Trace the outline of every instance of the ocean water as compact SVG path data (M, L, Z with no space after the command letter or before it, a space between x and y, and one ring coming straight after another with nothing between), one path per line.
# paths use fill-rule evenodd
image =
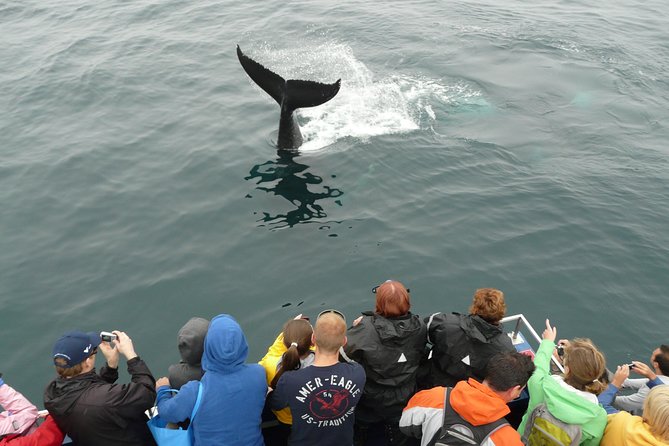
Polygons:
M545 317L552 319L561 338L590 337L603 349L612 365L633 359L646 360L655 346L668 340L663 315L669 313L669 130L669 26L665 4L658 0L597 3L574 0L525 2L517 1L294 2L164 1L0 0L0 185L0 370L7 381L41 405L42 389L54 375L50 354L54 340L69 329L126 331L157 377L177 360L176 331L192 316L234 315L247 333L252 361L259 359L285 321L299 312L313 316L326 307L340 308L350 319L373 306L372 286L391 277L411 287L413 310L423 316L438 311L466 311L476 287L497 287L505 292L510 313L524 313L541 333ZM285 77L330 82L342 79L341 93L326 105L298 112L306 142L299 154L276 153L278 106L248 78L235 57L237 43L250 56Z

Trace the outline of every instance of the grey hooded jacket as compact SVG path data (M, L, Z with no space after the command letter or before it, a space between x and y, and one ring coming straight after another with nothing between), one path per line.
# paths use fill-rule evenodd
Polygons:
M178 331L178 348L182 359L179 363L171 365L168 370L168 377L172 388L179 389L188 382L194 380L201 380L203 373L201 365L201 361L204 349L204 340L206 336L209 325L209 320L198 317L193 317Z

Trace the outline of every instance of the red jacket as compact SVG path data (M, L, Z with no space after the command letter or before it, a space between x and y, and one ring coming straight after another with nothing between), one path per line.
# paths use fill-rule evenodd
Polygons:
M467 381L459 381L450 393L450 405L461 417L473 425L478 426L494 422L506 416L510 411L505 401L489 388L475 380L471 378ZM439 430L442 426L445 391L445 387L435 387L431 389L420 391L411 398L404 410L400 422L400 429L407 435L422 438L421 445L426 445ZM506 425L494 432L486 442L486 446L522 446L522 442L519 434L512 426Z
M59 446L63 444L64 435L60 430L51 416L47 416L44 422L33 432L24 436L18 435L9 435L0 439L0 446L8 445L9 446Z

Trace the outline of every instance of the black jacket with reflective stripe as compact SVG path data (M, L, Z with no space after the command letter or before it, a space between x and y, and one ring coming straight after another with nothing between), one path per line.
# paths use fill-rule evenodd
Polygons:
M401 417L401 411L416 390L416 372L425 353L426 335L426 327L420 317L409 312L407 315L395 318L386 318L370 311L362 313L363 317L359 324L348 329L347 334L348 341L344 348L347 355L364 367L367 378L363 395L356 408L356 418L368 423Z
M429 339L433 345L430 372L431 386L453 386L459 381L472 377L481 382L485 376L485 369L490 358L498 353L515 351L512 341L504 331L501 325L494 325L475 315L464 315L457 313L438 313L432 317L429 327Z

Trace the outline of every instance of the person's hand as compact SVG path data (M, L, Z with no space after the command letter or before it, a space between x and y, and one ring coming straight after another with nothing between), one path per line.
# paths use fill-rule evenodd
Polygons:
M624 364L617 367L616 371L610 383L619 388L620 388L625 380L629 377L630 370L628 365Z
M117 336L117 338L114 342L119 353L124 355L128 361L138 356L134 349L133 343L129 336L124 332L116 330L111 332Z
M99 345L98 348L102 353L105 357L108 367L115 369L119 368L118 367L119 359L119 351L111 345L111 343L102 341Z
M157 391L160 387L166 386L170 387L170 382L168 378L166 377L162 377L157 380L156 381L155 387Z
M555 327L551 327L549 319L546 319L545 324L546 322L546 328L543 332L542 334L542 338L554 342L557 337L557 328Z
M364 316L360 316L354 320L352 324L354 326L356 326L362 321L363 317Z
M644 363L639 361L632 361L633 366L632 371L641 375L653 381L657 376L654 371L654 370Z

